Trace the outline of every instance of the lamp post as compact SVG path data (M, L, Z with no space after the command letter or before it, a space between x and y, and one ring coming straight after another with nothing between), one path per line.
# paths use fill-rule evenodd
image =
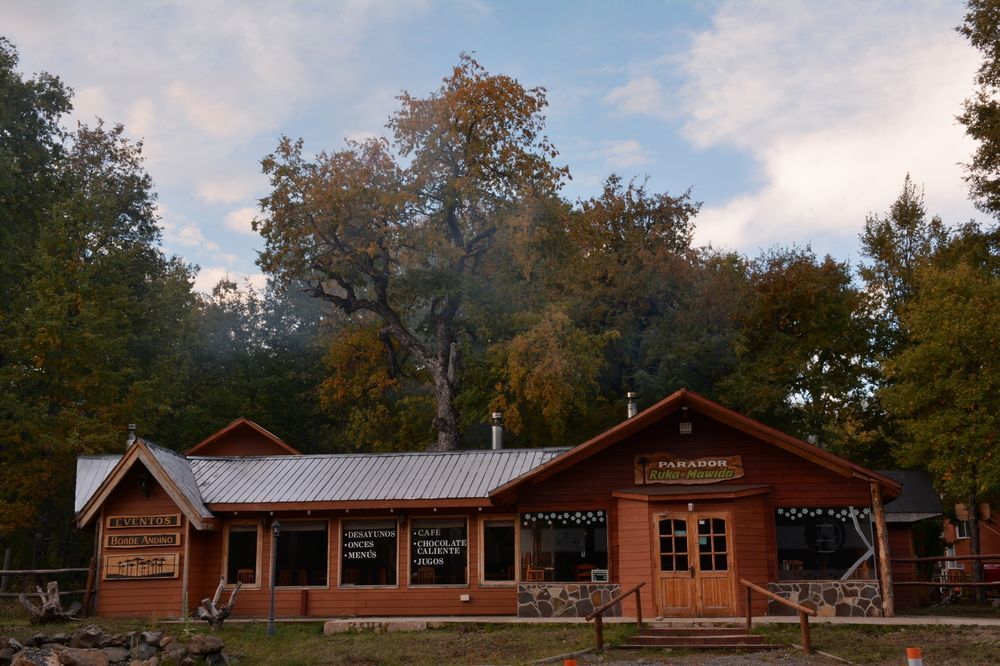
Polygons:
M276 550L278 538L281 530L281 525L276 518L272 523L271 529L272 539L270 552L271 558L270 593L269 618L267 629L267 636L272 638L275 634L275 614L274 610L275 604L275 583L277 567L277 554Z

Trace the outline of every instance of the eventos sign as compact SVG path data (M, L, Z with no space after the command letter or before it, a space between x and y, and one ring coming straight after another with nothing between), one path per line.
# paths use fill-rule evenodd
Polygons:
M744 477L744 470L741 456L718 456L690 459L679 458L668 454L654 454L645 456L635 456L635 483L640 484L709 484L732 480Z

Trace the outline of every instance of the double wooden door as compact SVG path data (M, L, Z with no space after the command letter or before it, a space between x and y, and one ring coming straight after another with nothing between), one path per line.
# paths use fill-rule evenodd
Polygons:
M690 512L661 514L654 516L654 529L657 543L656 566L658 570L658 612L665 617L692 617L735 616L734 569L730 514L718 512L706 513Z

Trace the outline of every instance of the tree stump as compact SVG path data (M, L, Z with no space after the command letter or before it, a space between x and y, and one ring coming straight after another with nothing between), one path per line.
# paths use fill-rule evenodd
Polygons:
M67 610L62 607L60 598L59 585L57 581L49 581L46 592L36 585L36 590L41 600L41 606L35 606L24 593L18 596L19 602L26 607L30 614L32 624L41 624L76 619L77 609L73 608Z
M206 598L202 600L201 604L197 610L197 615L199 619L203 619L209 623L212 630L216 630L220 628L225 620L229 617L234 607L237 595L243 582L238 581L230 596L228 603L222 606L219 605L223 590L225 581L224 577L220 577L220 581L213 599Z

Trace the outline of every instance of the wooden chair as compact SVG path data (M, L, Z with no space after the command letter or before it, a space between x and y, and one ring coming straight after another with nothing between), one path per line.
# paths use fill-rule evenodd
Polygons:
M243 584L253 584L255 581L255 571L252 569L237 569L237 581Z
M528 566L526 572L525 580L529 582L539 582L544 581L544 569Z
M589 582L591 579L591 572L596 566L589 564L580 564L576 566L576 580L579 582L585 581Z
M435 583L435 573L433 567L425 566L423 567L419 567L416 572L416 584L421 585L431 585Z

